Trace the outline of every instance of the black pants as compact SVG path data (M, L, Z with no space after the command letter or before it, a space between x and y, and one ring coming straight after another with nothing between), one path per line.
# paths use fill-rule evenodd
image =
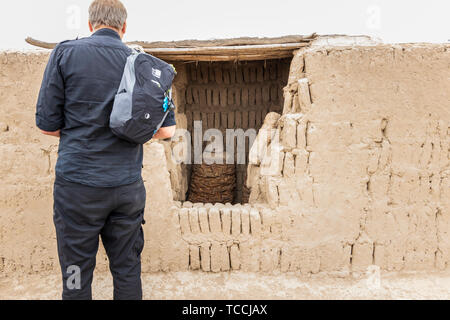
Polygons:
M125 299L129 300L142 299L141 270L141 254L144 244L143 232L142 228L146 196L146 192L142 179L132 184L118 187L106 188L92 187L70 182L56 176L54 187L54 221L56 230L59 258L62 272L63 288L62 299L92 300L92 292L91 287L99 243L100 235L108 257L114 285L114 299Z

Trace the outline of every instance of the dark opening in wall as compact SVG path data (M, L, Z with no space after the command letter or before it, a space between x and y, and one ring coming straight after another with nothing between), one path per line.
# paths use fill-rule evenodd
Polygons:
M291 59L278 59L274 60L241 62L202 62L186 64L187 84L178 91L182 97L183 105L179 112L185 113L187 121L187 127L193 138L194 121L201 121L203 133L210 128L218 129L223 133L225 149L226 129L259 130L267 113L272 112L282 113L283 99L283 89L287 84ZM246 137L245 164L221 164L208 165L204 163L188 165L187 168L189 188L185 199L194 202L219 202L244 203L248 202L249 191L245 186L250 138ZM208 142L203 142L203 151ZM238 152L235 147L234 153Z

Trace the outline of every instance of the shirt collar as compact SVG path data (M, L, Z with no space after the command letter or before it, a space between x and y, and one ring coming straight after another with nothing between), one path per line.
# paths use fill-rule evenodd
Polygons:
M111 29L107 28L103 28L96 31L96 32L91 35L94 36L107 36L121 40L119 34L115 31Z

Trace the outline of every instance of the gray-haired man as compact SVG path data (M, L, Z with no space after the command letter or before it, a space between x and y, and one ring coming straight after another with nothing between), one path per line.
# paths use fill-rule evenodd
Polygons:
M142 228L146 195L146 191L141 176L143 152L143 146L118 139L109 128L109 119L115 95L120 83L126 60L131 51L121 40L126 30L127 11L119 0L94 0L89 9L89 29L94 32L91 37L61 43L53 50L45 72L38 100L36 114L36 124L44 134L60 137L54 192L54 220L63 281L63 299L92 299L91 286L100 236L108 255L114 283L114 299L142 299L141 274L141 254L144 244ZM153 139L163 139L171 137L176 129L173 111Z

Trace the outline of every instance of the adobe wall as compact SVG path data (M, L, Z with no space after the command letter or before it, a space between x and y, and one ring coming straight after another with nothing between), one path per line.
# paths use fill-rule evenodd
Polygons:
M250 169L256 174L273 161L281 163L279 170L268 174L259 174L258 178L249 181L252 186L251 202L265 202L277 211L277 215L288 215L290 221L283 235L289 239L292 260L296 263L310 257L301 253L302 247L308 247L320 270L336 270L340 269L363 270L374 263L384 270L446 269L450 263L450 54L448 45L418 45L350 47L313 47L297 52L292 64L289 84L285 89L285 102L283 114L277 125L281 142L275 153L258 155Z
M282 165L279 172L261 176L261 166L272 161L271 154L263 154L251 167L251 203L247 205L225 205L195 204L175 202L173 186L183 179L183 171L169 160L171 143L150 143L146 145L143 174L148 192L145 229L146 241L143 257L143 272L194 270L217 272L231 270L271 272L275 270L308 273L364 270L368 265L377 264L384 270L441 270L447 268L450 260L450 182L449 175L450 113L450 56L447 45L411 45L391 46L384 45L369 47L313 47L297 52L291 66L283 113L280 119L266 125L278 129L281 140L278 157ZM10 53L0 53L0 172L3 182L0 186L0 271L7 274L13 272L55 272L59 269L52 215L52 185L58 140L40 134L34 125L35 103L48 53ZM105 255L101 250L97 262L101 270L107 270ZM181 123L187 119L178 116Z

